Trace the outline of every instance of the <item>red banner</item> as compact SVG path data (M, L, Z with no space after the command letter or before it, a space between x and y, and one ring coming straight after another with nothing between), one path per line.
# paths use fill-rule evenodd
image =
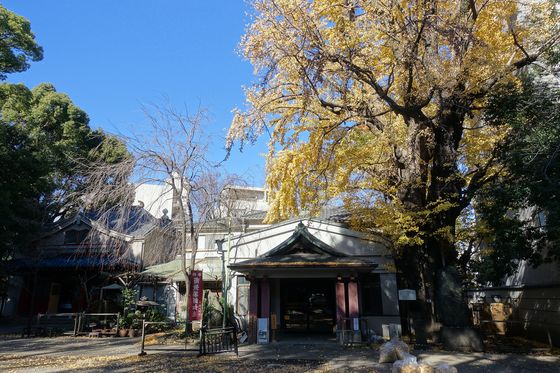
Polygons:
M199 320L202 318L203 287L203 282L202 271L195 270L191 272L190 279L190 287L188 303L189 321Z

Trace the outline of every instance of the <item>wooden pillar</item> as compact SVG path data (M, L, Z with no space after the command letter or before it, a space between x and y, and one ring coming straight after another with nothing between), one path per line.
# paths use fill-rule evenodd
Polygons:
M260 282L258 279L252 279L250 283L249 300L249 314L248 337L249 343L256 343L258 310L259 312L258 306Z
M348 317L352 318L359 317L359 303L358 294L357 283L355 279L351 279L348 283Z
M264 318L270 318L270 283L268 279L263 279L260 284L260 312L259 317Z
M336 281L336 310L337 324L340 328L342 325L342 319L346 317L346 294L345 283L341 279Z

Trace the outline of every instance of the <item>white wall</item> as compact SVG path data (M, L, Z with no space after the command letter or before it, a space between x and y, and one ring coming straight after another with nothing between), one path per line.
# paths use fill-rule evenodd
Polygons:
M166 209L168 212L167 216L172 219L173 209L173 193L171 187L166 184L140 184L135 186L135 198L134 205L139 205L143 203L145 209L152 215L157 218L160 218L164 215L162 210Z
M377 242L366 239L357 232L344 228L336 224L332 224L314 220L297 220L276 225L262 230L232 238L232 247L230 255L230 262L233 263L262 255L271 250L290 237L293 233L296 226L301 222L305 225L310 233L327 244L345 251L350 255L368 255L383 256L388 254L387 249L381 244L381 239Z

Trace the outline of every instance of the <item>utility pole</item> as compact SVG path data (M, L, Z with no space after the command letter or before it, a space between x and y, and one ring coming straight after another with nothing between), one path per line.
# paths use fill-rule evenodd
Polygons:
M222 265L221 281L222 283L222 301L223 310L222 327L224 328L226 327L227 309L227 290L226 283L225 260L225 253L223 247L224 239L220 239L215 241L217 246L217 250L221 257Z

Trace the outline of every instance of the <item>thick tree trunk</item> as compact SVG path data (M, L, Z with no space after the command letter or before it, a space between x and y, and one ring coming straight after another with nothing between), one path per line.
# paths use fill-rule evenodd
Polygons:
M457 262L457 251L455 247L455 227L456 221L466 204L464 199L465 179L459 170L458 149L462 138L465 115L470 103L462 93L464 87L458 86L456 93L446 98L439 96L441 110L433 117L428 117L419 109L404 113L403 117L408 129L409 137L406 146L394 150L395 166L400 170L395 184L399 189L397 197L406 211L416 220L423 243L416 246L403 248L397 262L401 275L401 286L416 289L418 299L415 309L417 342L425 343L425 332L437 331L439 326L468 329L470 323L469 312L463 293L461 277L455 266ZM473 341L472 345L481 345Z

